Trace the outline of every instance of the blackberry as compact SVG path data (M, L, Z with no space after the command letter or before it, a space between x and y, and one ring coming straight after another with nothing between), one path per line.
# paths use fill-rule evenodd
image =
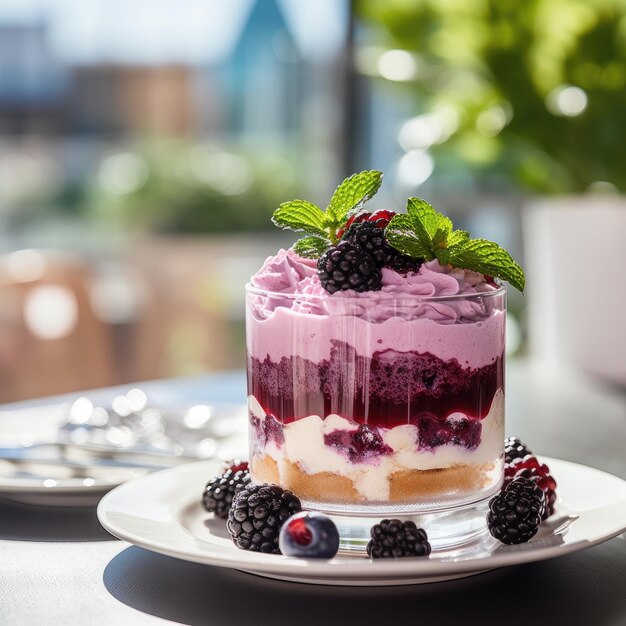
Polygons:
M426 556L430 554L431 549L426 532L416 526L414 522L410 521L403 522L397 519L385 519L371 528L371 539L367 545L367 553L372 559L418 556Z
M280 529L284 522L294 514L301 511L301 502L290 490L284 490L277 485L263 484L250 484L237 493L233 500L228 516L227 528L235 544L241 549L259 552L280 554L279 539Z
M523 458L514 459L513 462L505 466L505 486L516 478L521 477L532 479L542 490L545 496L545 507L542 519L546 519L554 513L556 500L556 481L550 472L549 467L545 464L541 464L537 458L531 455L528 455Z
M384 266L399 273L404 274L411 272L417 273L424 261L424 259L409 256L394 250L392 255Z
M250 476L247 463L243 462L237 462L222 474L211 479L206 485L202 500L203 505L206 510L213 513L219 518L226 519L232 503L233 497L243 488L250 483Z
M505 462L506 464L510 464L514 459L523 458L527 455L532 453L525 444L518 437L507 437L504 442Z
M320 257L317 264L319 277L323 288L331 294L341 290L353 290L359 292L380 290L382 275L373 257L368 253L360 249L347 241L342 241L330 248Z
M487 521L489 531L493 537L506 544L517 544L526 542L535 535L541 522L541 518L544 507L544 497L543 492L533 480L518 476L497 495L490 500Z
M364 219L356 219L352 222L348 222L348 227L343 237L343 241L347 241L357 247L369 253L373 258L379 268L385 267L400 273L417 272L424 261L424 258L416 258L400 253L387 242L384 229L395 213L388 211L380 211L371 215L366 213Z
M395 251L388 243L385 237L384 229L379 227L376 223L366 221L358 223L353 223L343 236L343 241L347 241L355 246L371 255L379 268L385 266L395 255Z

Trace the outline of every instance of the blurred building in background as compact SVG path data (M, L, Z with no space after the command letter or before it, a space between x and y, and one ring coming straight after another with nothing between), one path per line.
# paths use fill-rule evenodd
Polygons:
M271 233L269 217L276 204L298 192L323 199L343 172L346 150L341 132L348 15L346 2L320 2L302 10L298 3L242 0L228 3L185 0L181 3L92 0L78 4L62 0L18 1L0 5L0 299L0 401L127 381L243 365L242 287L248 275L281 240Z
M365 167L385 170L386 182L375 206L399 209L408 195L421 195L445 207L460 225L508 247L517 258L522 256L520 209L526 192L625 191L615 151L624 130L626 11L610 0L593 4L542 0L530 7L522 3L445 3L362 0L191 0L3 0L0 13L0 402L114 383L242 366L243 362L243 285L265 256L291 239L273 230L268 216L281 201L300 195L323 204L342 177ZM523 337L524 300L513 293L510 346L516 351Z

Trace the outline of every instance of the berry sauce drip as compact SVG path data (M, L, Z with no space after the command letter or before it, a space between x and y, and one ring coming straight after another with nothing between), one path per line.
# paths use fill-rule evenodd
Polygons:
M498 357L492 364L479 368L462 368L456 360L444 361L428 353L383 351L374 353L371 358L357 356L348 345L337 342L329 359L314 363L300 357L283 357L279 363L248 357L248 393L254 396L267 413L286 423L308 416L336 414L361 424L388 428L409 423L420 426L424 432L422 446L435 447L444 443L458 443L472 449L478 445L481 433L480 422L488 413L497 390L504 385L503 357ZM263 432L262 439L281 438L283 433ZM457 420L451 415L456 412L469 416L467 420ZM263 431L272 431L272 426L264 426ZM273 425L275 419L263 421Z

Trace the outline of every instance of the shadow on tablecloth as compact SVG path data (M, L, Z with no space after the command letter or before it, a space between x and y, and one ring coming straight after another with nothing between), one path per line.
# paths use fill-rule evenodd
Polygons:
M591 550L546 562L508 568L450 582L398 587L327 587L275 581L235 571L181 561L134 547L122 551L106 567L103 577L105 588L119 601L140 611L179 623L191 625L258 626L332 626L377 626L394 621L399 624L476 625L487 626L499 623L509 626L536 624L602 625L615 624L623 607L623 582L626 578L626 538L622 537Z
M16 503L0 499L0 539L10 540L47 542L52 541L67 542L102 541L115 539L103 529L97 519L95 507L91 508L63 508L45 507Z

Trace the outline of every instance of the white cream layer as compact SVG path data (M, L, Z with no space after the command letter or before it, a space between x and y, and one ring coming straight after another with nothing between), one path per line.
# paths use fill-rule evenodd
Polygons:
M394 452L364 463L352 463L340 452L324 444L324 435L337 430L354 430L354 423L332 413L324 419L314 414L284 425L285 443L280 447L271 441L262 452L274 458L281 473L285 460L297 463L305 473L332 472L351 479L362 496L371 501L381 501L389 498L389 478L395 472L409 469L426 470L451 467L457 465L481 465L495 462L502 454L504 435L504 393L500 388L495 394L489 413L482 421L481 441L478 447L471 451L461 446L446 444L431 450L417 448L418 427L414 425L402 425L389 429L379 428L384 441ZM254 396L248 396L249 411L260 420L265 419L265 413ZM454 413L451 417L466 417L461 413Z

